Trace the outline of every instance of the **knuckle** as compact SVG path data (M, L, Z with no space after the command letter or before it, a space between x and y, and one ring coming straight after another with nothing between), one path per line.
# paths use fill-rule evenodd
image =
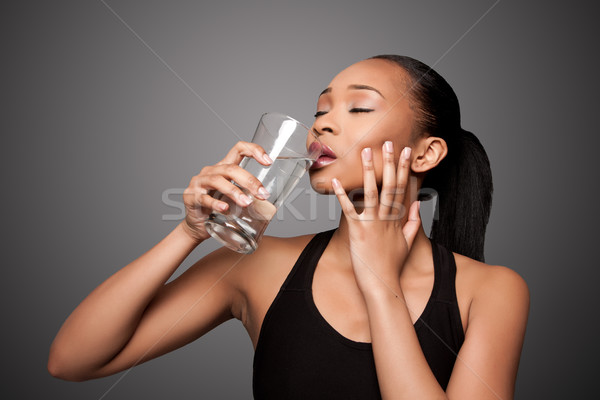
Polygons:
M195 192L193 197L195 202L198 203L202 203L206 196L207 197L211 197L206 194L201 192Z
M378 192L376 190L372 189L369 189L364 192L365 197L369 198L370 199L375 198L378 196Z
M189 206L192 206L198 203L200 203L200 201L202 194L194 190L190 190L186 192L184 192L183 197L184 203Z
M394 196L393 193L389 193L381 197L381 205L387 206L391 206L393 203Z
M229 191L230 195L231 195L236 198L239 198L243 193L239 188L233 185L231 185L231 187Z
M396 189L395 191L395 195L401 197L403 197L405 194L405 190L403 189Z
M206 177L214 174L214 168L210 167L204 167L200 172L199 174L195 176L197 182L205 178Z
M363 164L363 167L365 171L370 171L374 170L374 168L373 164L369 162L370 163L367 163Z
M248 190L249 189L255 191L261 186L261 182L256 178L252 175L250 175L249 177L248 175L246 182Z
M202 182L204 182L206 178L205 177L201 177L197 176L193 178L192 178L188 186L189 189L195 189L199 187L202 187Z
M249 142L245 141L239 141L237 145L237 147L238 151L242 153L248 150L253 148L254 143Z
M384 183L382 186L382 192L388 194L392 194L393 196L395 189L395 185L391 183Z

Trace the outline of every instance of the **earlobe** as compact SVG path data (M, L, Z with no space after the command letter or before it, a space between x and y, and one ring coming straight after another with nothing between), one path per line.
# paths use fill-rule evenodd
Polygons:
M446 157L448 150L447 145L444 139L437 137L430 136L423 139L413 150L413 160L411 164L411 169L416 173L421 173L429 171L435 167Z

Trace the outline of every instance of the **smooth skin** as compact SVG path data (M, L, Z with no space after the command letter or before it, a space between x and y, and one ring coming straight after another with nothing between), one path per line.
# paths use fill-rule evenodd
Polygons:
M523 279L510 268L488 265L455 253L457 297L465 336L446 393L441 389L424 358L413 325L425 307L433 286L433 263L431 247L420 220L416 195L426 172L438 165L449 151L443 139L429 136L416 139L411 134L416 115L405 95L407 81L402 69L384 60L364 60L349 67L335 77L317 103L317 117L312 128L338 156L332 164L310 172L311 186L319 193L336 195L343 209L339 226L317 264L312 286L314 302L325 319L344 336L355 341L372 342L380 389L384 399L512 399L529 309L529 291ZM250 156L267 166L263 149L251 143L239 142L219 164L203 168L185 191L186 219L149 251L110 277L91 293L67 318L51 346L48 367L51 374L62 379L79 381L113 374L185 345L232 317L241 320L255 348L264 316L299 255L313 235L284 238L265 236L253 255L240 255L223 247L205 256L172 282L164 284L193 249L208 237L202 220L222 203L209 196L214 189L224 192L244 207L244 200L229 179L233 179L259 198L260 183L237 165L243 156ZM367 85L375 90L351 85Z

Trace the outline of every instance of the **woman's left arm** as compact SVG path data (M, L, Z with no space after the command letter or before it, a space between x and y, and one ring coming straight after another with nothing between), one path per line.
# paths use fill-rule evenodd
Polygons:
M409 210L406 223L401 223L402 215L401 210L408 180L410 161L410 149L404 148L396 171L393 150L387 152L384 145L383 174L381 196L378 192L370 148L363 150L364 208L359 215L338 180L331 181L348 222L350 249L354 274L367 306L376 371L383 399L500 399L505 400L512 399L529 307L529 293L526 285L520 276L507 268L494 266L473 296L465 339L457 357L446 392L439 385L422 352L398 279L420 225L418 202L414 202Z
M516 379L529 311L529 290L524 280L515 272L508 268L497 266L490 266L491 271L479 287L471 303L467 329L465 333L465 340L459 352L446 392L449 399L481 399L508 400L513 398Z
M517 371L525 332L529 306L529 293L526 285L520 276L506 267L489 267L494 269L486 283L480 287L471 304L465 340L458 354L445 394L430 369L422 351L400 287L390 287L365 295L377 374L383 399L478 399L508 400L513 398Z

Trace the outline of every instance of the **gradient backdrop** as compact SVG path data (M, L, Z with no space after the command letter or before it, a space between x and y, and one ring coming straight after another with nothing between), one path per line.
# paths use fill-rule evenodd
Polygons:
M242 323L232 319L186 347L123 374L83 383L62 382L46 373L47 350L60 325L76 305L104 279L148 250L177 225L182 191L203 166L216 163L239 138L250 140L260 114L268 110L288 113L310 125L318 94L339 71L360 59L385 52L411 55L436 68L453 86L461 102L464 127L476 133L488 151L494 173L495 195L486 248L486 262L512 267L527 280L532 294L531 313L517 384L517 399L581 398L596 391L598 313L595 292L598 280L596 198L599 100L596 12L586 2L500 1L322 1L282 2L106 1L4 2L0 14L1 67L2 199L2 367L0 395L3 399L163 399L250 399L253 349ZM302 191L266 233L287 237L336 227L340 211L335 198L311 196L306 176L301 183ZM218 246L213 240L203 243L183 264L179 272Z

